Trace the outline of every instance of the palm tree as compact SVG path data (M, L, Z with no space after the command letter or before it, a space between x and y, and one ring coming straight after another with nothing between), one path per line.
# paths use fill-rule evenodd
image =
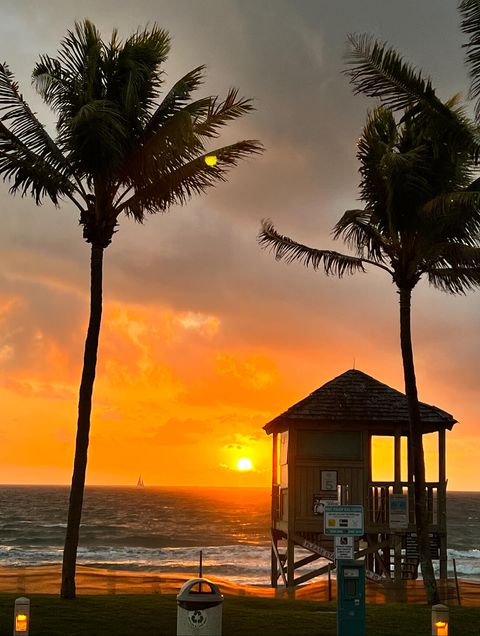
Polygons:
M400 340L410 424L409 435L413 458L415 509L420 562L428 601L433 604L439 601L430 553L425 486L425 471L422 432L414 364L411 330L411 293L423 276L437 289L452 293L464 293L480 284L480 199L478 193L466 191L472 179L473 158L463 141L473 132L453 99L436 110L422 108L411 102L398 122L391 108L379 106L369 115L358 145L361 179L360 190L365 209L347 211L334 227L334 239L342 238L353 251L352 256L306 246L278 233L269 219L263 222L259 240L261 245L272 249L277 259L300 262L315 269L323 267L325 273L340 276L366 271L368 265L382 269L390 275L398 290L400 306ZM453 122L452 127L464 132L457 137L457 144L445 143L445 118Z
M204 67L200 66L185 75L160 99L163 77L162 66L169 52L170 40L168 33L155 25L148 30L139 30L123 42L115 30L109 42L104 42L95 26L87 20L77 23L62 42L56 58L42 55L33 72L33 82L39 93L57 116L57 135L54 141L25 102L8 66L0 65L0 174L11 183L11 193L31 194L39 205L46 197L58 206L62 200L70 200L78 209L84 238L91 246L91 302L79 396L76 445L63 562L61 597L74 599L76 562L86 471L92 401L102 309L102 273L104 249L110 244L122 212L141 224L148 214L167 211L174 203L184 204L194 194L201 193L219 181L225 181L227 171L241 159L261 151L261 143L251 140L241 141L207 153L206 144L219 136L221 127L253 110L251 100L239 97L236 90L231 89L223 100L213 96L192 100L191 95L203 82ZM204 158L210 155L216 158L208 164Z
M469 38L468 43L464 45L467 50L466 62L471 80L469 95L470 99L476 99L475 110L475 118L477 122L480 120L480 100L478 100L480 93L480 4L479 0L462 0L459 5L459 10L462 18L461 29Z

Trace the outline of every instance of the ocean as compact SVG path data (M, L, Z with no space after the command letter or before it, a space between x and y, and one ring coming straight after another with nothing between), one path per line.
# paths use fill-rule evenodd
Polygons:
M203 573L241 584L268 585L270 578L270 490L265 488L232 488L86 487L78 563L87 566L126 571L191 573L198 571L200 549L203 556ZM61 563L69 491L67 487L33 486L0 486L0 565L15 567ZM480 579L480 493L448 493L448 513L449 575L453 575L453 559L456 559L457 575L462 578Z

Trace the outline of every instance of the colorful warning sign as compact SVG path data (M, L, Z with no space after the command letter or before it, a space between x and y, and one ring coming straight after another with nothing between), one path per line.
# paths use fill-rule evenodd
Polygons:
M360 536L364 534L364 515L363 506L359 505L331 506L325 506L324 515L324 531L325 535L329 535Z

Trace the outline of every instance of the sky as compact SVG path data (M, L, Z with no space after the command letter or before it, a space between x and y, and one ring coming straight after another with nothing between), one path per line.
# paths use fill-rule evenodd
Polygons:
M0 0L0 60L7 61L32 109L53 134L54 118L30 85L31 72L40 54L53 55L75 20L90 18L107 38L115 27L124 38L138 27L156 22L172 34L172 48L165 69L166 88L201 62L207 65L207 80L198 95L224 95L232 85L254 100L256 111L227 128L218 145L241 139L260 139L267 149L263 156L250 158L230 173L229 180L185 205L149 218L143 227L124 217L104 260L104 312L93 410L87 484L134 484L141 472L147 485L222 485L269 486L271 471L271 440L262 429L264 424L329 380L354 367L397 389L403 390L396 290L388 276L374 271L339 280L294 264L279 263L256 243L261 218L271 218L279 231L314 247L343 249L331 240L331 228L346 209L359 208L356 142L373 101L354 95L344 74L347 33L369 33L392 44L410 61L430 75L441 99L469 91L458 17L453 0L337 0L139 0L135 1ZM69 204L36 206L30 198L10 197L6 183L0 185L0 483L68 484L71 478L78 392L89 303L89 247L83 240L76 210ZM460 298L442 294L421 281L413 293L413 330L419 398L451 413L459 422L447 436L449 489L480 490L477 465L480 436L478 425L480 340L478 330L480 291ZM374 478L392 479L393 468L388 447L377 446ZM426 440L428 477L435 478L435 440ZM235 466L240 458L251 459L253 470L239 471Z

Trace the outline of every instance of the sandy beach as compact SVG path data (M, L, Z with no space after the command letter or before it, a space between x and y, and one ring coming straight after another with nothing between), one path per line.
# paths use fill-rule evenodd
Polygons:
M185 581L199 575L196 573L187 574L165 573L145 573L117 571L81 566L77 567L77 591L79 595L120 594L176 594ZM59 592L61 571L59 565L22 568L0 567L0 592L26 594L55 594ZM394 585L387 586L367 580L366 589L366 602L381 604L399 600L410 603L424 603L425 599L422 581L408 581L402 587L401 593ZM223 594L227 596L248 596L264 598L288 598L287 592L282 588L275 590L267 586L241 585L206 574L206 577L218 584ZM330 600L327 579L295 589L295 597L302 600L321 601ZM465 606L480 606L480 581L459 580L460 603ZM459 605L454 581L449 580L448 586L440 585L443 600L450 605ZM335 579L331 580L331 598L336 598Z

